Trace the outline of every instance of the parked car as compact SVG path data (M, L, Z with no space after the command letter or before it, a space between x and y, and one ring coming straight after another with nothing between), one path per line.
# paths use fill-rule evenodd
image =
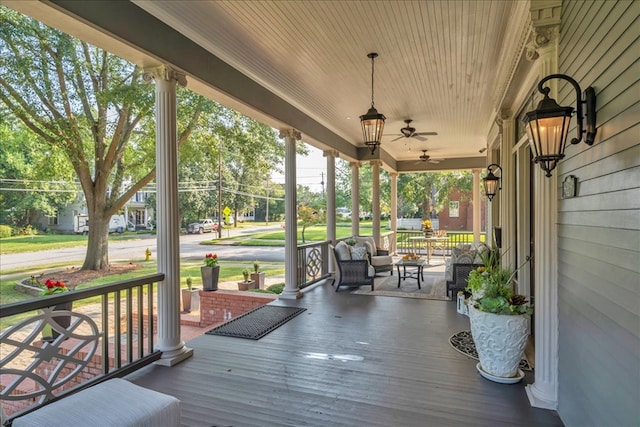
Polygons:
M201 219L197 222L188 224L187 229L187 233L197 233L201 234L207 232L212 232L218 230L218 223L216 218L215 222L213 219L207 218L205 219Z

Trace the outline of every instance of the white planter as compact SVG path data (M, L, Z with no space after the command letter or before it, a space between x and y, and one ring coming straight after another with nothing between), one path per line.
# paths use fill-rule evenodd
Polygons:
M518 376L518 367L526 346L529 333L528 320L524 315L500 315L479 311L469 304L469 313L472 335L476 348L482 370L494 377L511 378Z

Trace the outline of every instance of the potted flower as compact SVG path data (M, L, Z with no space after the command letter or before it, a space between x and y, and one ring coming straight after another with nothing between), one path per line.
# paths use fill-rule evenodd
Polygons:
M63 281L54 280L49 278L45 281L41 295L46 296L55 295L68 292L70 290ZM57 338L60 334L56 329L55 325L46 324L43 330L43 341L50 342ZM70 325L71 319L71 315L56 315L54 312L52 321L56 323L60 328L67 329ZM72 302L58 304L52 307L52 312L66 311L70 312L72 309Z
M526 297L515 293L513 281L518 271L527 261L517 269L512 271L499 265L498 251L492 251L483 257L483 265L469 274L467 289L472 295L469 305L469 313L472 335L480 361L477 366L478 371L486 378L497 382L510 383L520 381L524 375L518 368L527 344L529 332L529 318L533 311L532 305L528 303Z
M218 283L219 277L219 272L220 268L217 254L209 253L205 255L205 266L201 267L201 274L203 286L203 291L213 291L217 290Z
M183 307L183 311L188 314L192 309L196 311L199 309L199 289L193 287L193 278L189 275L186 279L187 288L181 290L182 295Z
M253 262L253 271L251 274L251 279L254 283L254 288L260 289L264 289L265 277L265 272L259 272L260 266L257 260Z
M430 219L426 219L422 221L422 229L424 232L426 237L430 237L433 234L432 223Z
M244 280L239 282L238 283L238 290L242 291L246 291L251 288L253 287L254 282L249 279L250 273L249 271L246 267L242 272Z

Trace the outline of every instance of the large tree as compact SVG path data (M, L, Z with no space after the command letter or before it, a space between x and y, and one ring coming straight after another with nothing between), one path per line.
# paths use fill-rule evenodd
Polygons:
M51 152L44 143L21 123L0 108L0 181L2 188L0 192L0 223L17 226L32 225L40 212L53 217L58 211L76 198L78 189L74 182L75 176L66 157L60 152Z
M108 221L140 189L155 177L152 122L154 100L152 87L142 82L142 69L117 57L6 8L0 6L0 101L33 132L54 151L65 154L77 176L84 194L91 223L86 257L82 268L98 270L108 268ZM185 103L185 114L191 114L191 119L179 131L179 144L187 138L198 119L203 100L201 98L194 103Z

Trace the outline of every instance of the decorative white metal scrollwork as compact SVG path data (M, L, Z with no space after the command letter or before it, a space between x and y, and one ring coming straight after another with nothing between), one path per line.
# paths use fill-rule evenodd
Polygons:
M102 333L93 319L86 315L68 310L56 310L52 307L42 309L41 313L17 323L0 333L0 348L2 348L0 363L0 378L4 387L0 392L0 399L10 401L34 399L40 404L54 398L54 392L73 380L79 373L85 369L97 351ZM41 339L44 330L50 328L60 335L48 342ZM69 326L65 328L58 323L64 317L70 318Z
M320 276L322 269L322 255L318 247L314 247L308 252L306 262L306 272L308 276L314 279Z

